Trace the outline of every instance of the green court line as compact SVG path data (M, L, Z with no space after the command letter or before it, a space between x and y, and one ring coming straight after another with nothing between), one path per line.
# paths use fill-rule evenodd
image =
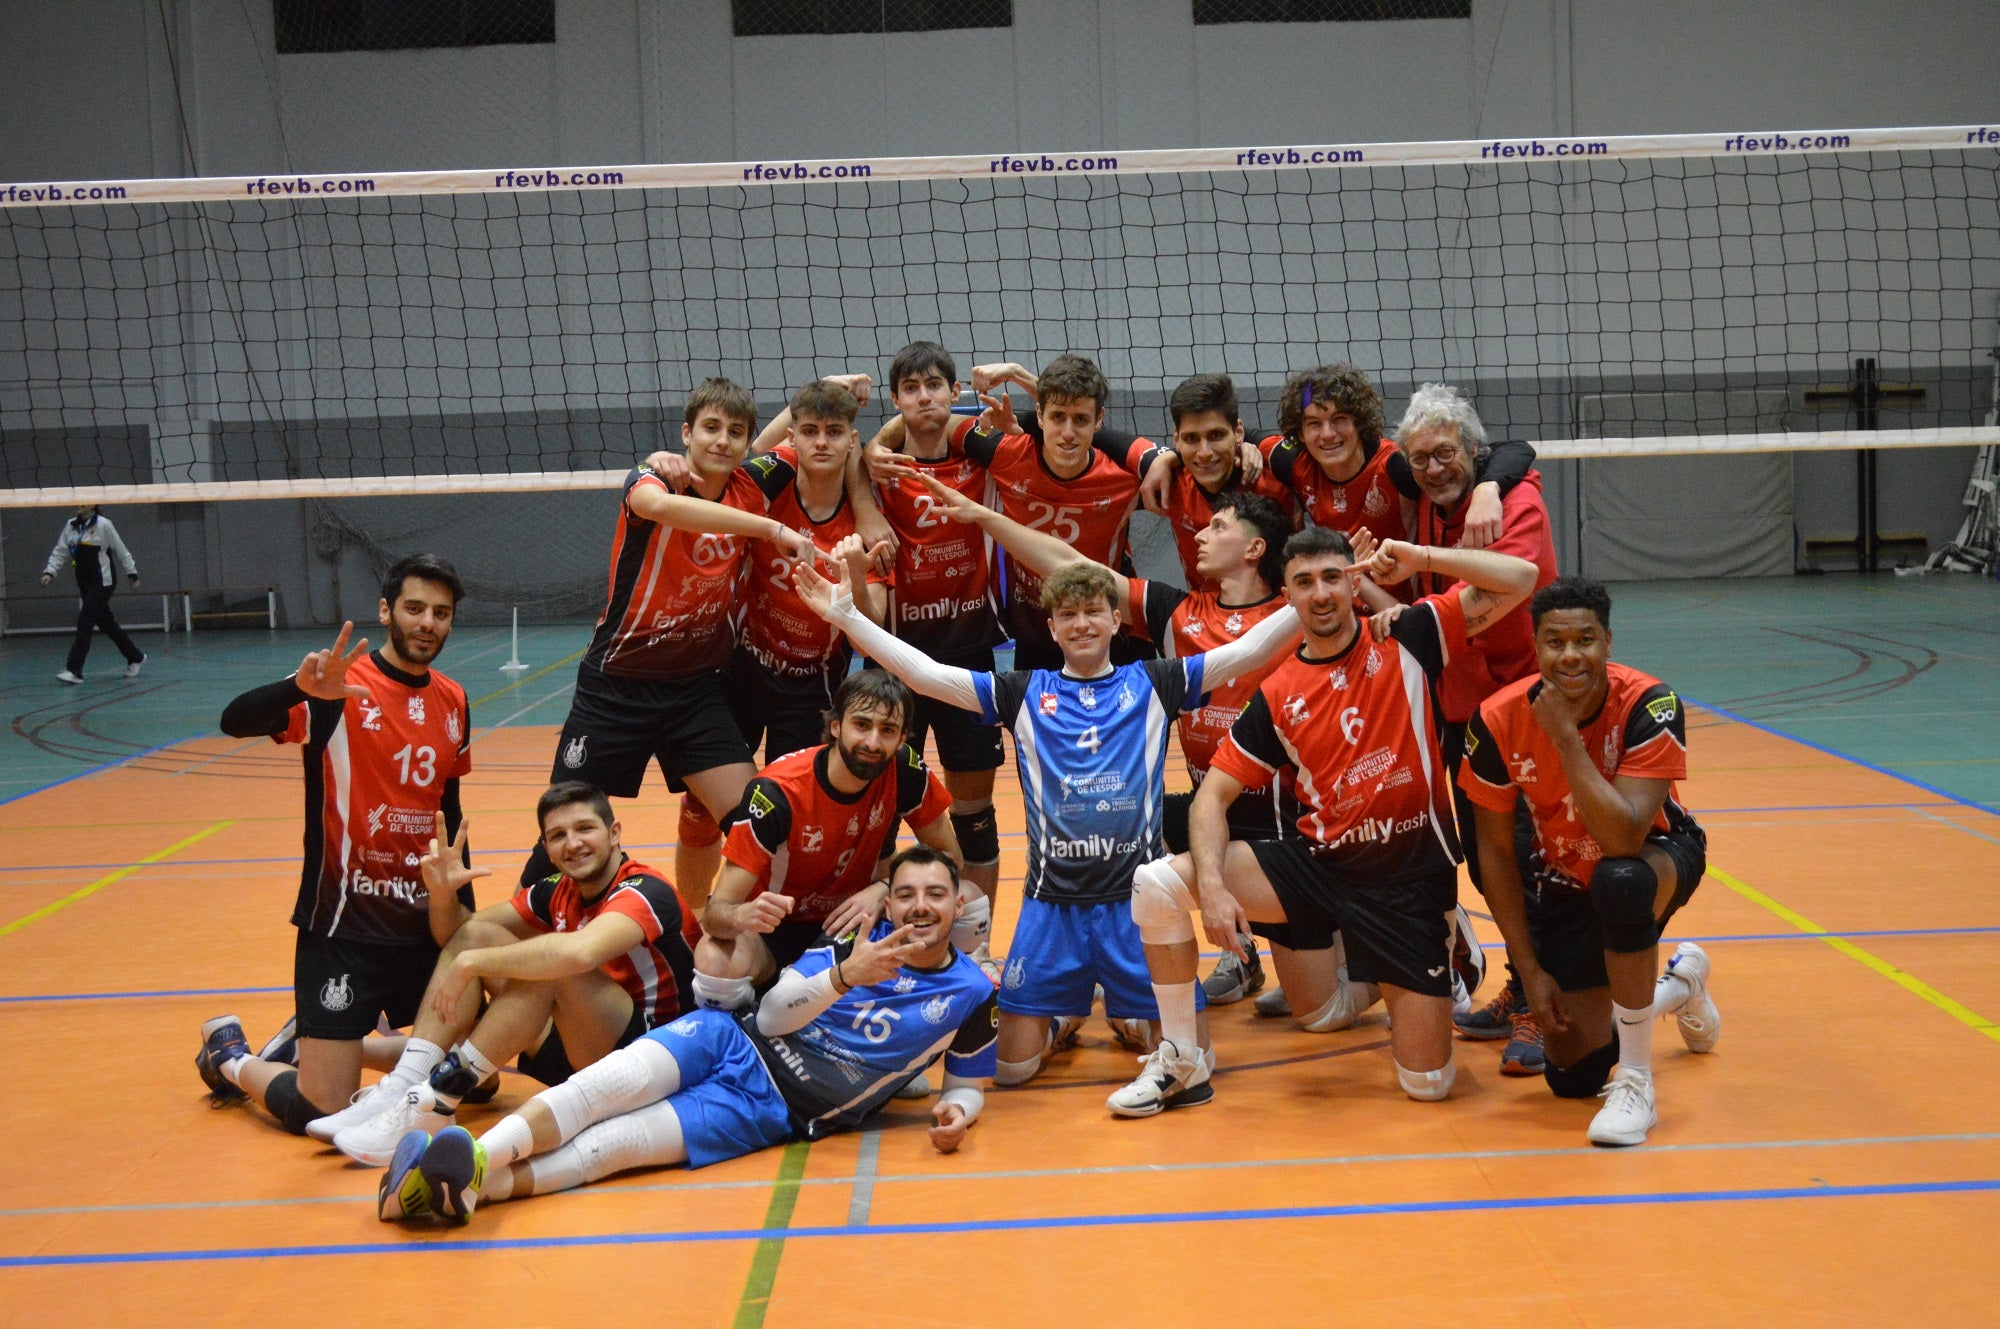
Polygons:
M785 1243L784 1236L766 1236L758 1241L733 1324L733 1329L762 1329ZM801 1139L786 1144L763 1225L765 1231L780 1233L790 1225L811 1144Z
M2000 1043L2000 1025L1949 997L1898 967L1842 937L1829 932L1805 916L1710 864L1706 872L1740 895L1795 927L1886 978L1988 1038Z

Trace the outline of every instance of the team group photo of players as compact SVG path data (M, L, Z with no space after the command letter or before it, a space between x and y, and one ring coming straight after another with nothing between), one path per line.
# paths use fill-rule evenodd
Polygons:
M302 748L306 846L295 908L294 1017L257 1044L232 1014L205 1023L196 1068L210 1091L380 1171L382 1220L467 1222L479 1206L573 1188L634 1169L708 1164L858 1126L894 1098L929 1101L931 1145L944 1153L1066 1052L1099 1012L1140 1064L1102 1110L1132 1120L1216 1102L1231 1032L1209 1009L1246 1001L1307 1039L1386 1011L1385 1082L1448 1113L1459 1060L1498 1044L1501 1073L1543 1079L1555 1114L1597 1146L1639 1146L1661 1122L1653 1033L1668 1018L1688 1052L1709 1053L1721 1034L1707 954L1690 941L1661 956L1661 934L1704 877L1705 833L1676 794L1687 773L1685 708L1671 686L1613 659L1613 602L1602 583L1559 574L1533 449L1489 439L1473 398L1448 384L1418 386L1392 426L1369 375L1347 363L1297 371L1283 385L1275 433L1254 438L1226 375L1193 375L1172 390L1165 443L1117 428L1112 386L1085 355L960 368L944 346L919 340L882 366L832 366L766 422L746 387L713 377L687 396L679 445L634 461L610 538L608 597L581 660L525 863L481 857L459 793L473 760L467 693L439 668L464 590L448 549L409 552L385 577L377 616L226 707L223 732ZM679 817L671 865L637 862L622 845L621 808L671 796ZM1180 583L1135 577L1127 532L1141 503L1172 528ZM1006 732L1023 820L1003 828L995 781L1008 760ZM456 1113L499 1096L514 1109L475 1137ZM1489 978L1473 914L1496 929L1506 960ZM1002 837L1022 837L1026 871L1002 875ZM513 890L481 909L473 883L491 875Z

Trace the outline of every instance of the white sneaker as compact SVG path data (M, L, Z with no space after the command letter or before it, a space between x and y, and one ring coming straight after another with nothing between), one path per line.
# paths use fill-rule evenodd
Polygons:
M1657 1122L1651 1071L1620 1066L1614 1068L1612 1076L1599 1095L1607 1100L1594 1118L1588 1130L1588 1137L1592 1143L1603 1146L1630 1146L1644 1143L1650 1130Z
M1003 976L1002 966L991 955L988 942L983 942L967 957L973 960L993 983L997 989L1001 984Z
M1210 1080L1213 1067L1212 1055L1197 1048L1184 1055L1172 1041L1163 1039L1155 1050L1143 1060L1141 1073L1133 1082L1107 1097L1107 1107L1116 1115L1132 1118L1147 1117L1174 1109L1198 1105L1210 1101L1215 1094Z
M1150 1024L1147 1020L1134 1018L1115 1018L1107 1016L1106 1020L1117 1042L1129 1050L1143 1054L1151 1053L1155 1048L1154 1035Z
M933 1085L926 1074L919 1073L895 1092L894 1097L900 1100L919 1100L928 1098L933 1092Z
M80 684L84 679L66 668L54 676L61 682L72 685Z
M411 1131L434 1133L454 1124L454 1114L439 1110L436 1098L428 1082L422 1082L407 1090L399 1100L365 1121L338 1132L333 1139L334 1146L349 1157L370 1166L386 1167L395 1154L400 1141Z
M1712 1051L1719 1039L1721 1028L1719 1012L1708 990L1710 962L1702 948L1694 942L1681 942L1670 959L1657 984L1667 984L1671 977L1683 981L1691 991L1688 999L1675 1013L1676 1024L1684 1044L1691 1053L1704 1054Z
M1255 1012L1259 1017L1270 1018L1280 1018L1290 1016L1291 1010L1287 996L1281 987L1273 987L1255 997L1253 1004Z
M143 656L136 662L128 662L124 669L124 677L129 678L136 677L140 674L147 657Z
M309 1122L306 1127L306 1135L322 1143L332 1143L337 1133L366 1121L385 1110L400 1098L411 1086L410 1080L397 1076L393 1071L374 1084L355 1091L348 1107Z

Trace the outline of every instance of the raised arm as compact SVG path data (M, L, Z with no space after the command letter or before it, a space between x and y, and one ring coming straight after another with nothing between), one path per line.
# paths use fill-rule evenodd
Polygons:
M853 603L848 568L841 567L839 583L831 583L807 562L801 561L795 570L795 582L803 601L821 617L843 631L856 648L918 692L958 708L978 713L983 709L971 670L941 664L869 620Z
M1525 601L1535 588L1538 568L1527 560L1483 550L1450 549L1416 545L1394 540L1384 542L1372 557L1355 567L1384 586L1397 583L1418 572L1433 573L1466 583L1459 591L1468 636L1477 636Z
M920 480L947 516L956 521L977 526L989 535L1011 555L1043 577L1069 564L1092 561L1070 545L1048 533L1025 526L947 486L927 474Z
M779 545L791 558L810 559L812 546L805 537L767 516L738 509L690 495L673 494L665 489L642 484L634 487L626 501L635 515L668 527L701 533L742 536L767 540Z
M1303 634L1297 613L1289 604L1279 609L1242 636L1206 653L1203 668L1204 687L1215 681L1261 669L1292 648Z

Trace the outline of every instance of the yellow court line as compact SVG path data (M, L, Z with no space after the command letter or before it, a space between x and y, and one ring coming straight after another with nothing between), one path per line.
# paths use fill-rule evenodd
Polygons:
M2000 1025L1947 996L1901 969L1841 936L1834 935L1796 911L1710 864L1706 874L1715 878L1737 893L1805 933L1824 942L1834 949L1874 971L1988 1038L2000 1043Z
M70 894L0 928L0 936L9 935L72 904L85 898L135 872L142 867L154 864L235 824L234 820L226 820L214 824L137 862L118 869Z
M568 655L550 665L535 671L495 691L470 701L469 706L482 705L519 687L530 681L537 679L579 658L585 653L586 647Z

